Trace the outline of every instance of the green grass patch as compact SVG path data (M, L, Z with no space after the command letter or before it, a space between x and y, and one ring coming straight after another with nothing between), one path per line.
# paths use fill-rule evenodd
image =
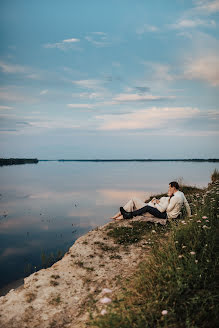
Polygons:
M130 227L112 227L107 233L108 236L113 238L115 243L120 244L127 245L139 242L146 234L150 235L152 231L153 230L159 233L163 233L169 230L169 225L164 226L148 222L142 221L131 221L130 223Z
M218 241L215 237L219 231L218 209L219 205L219 181L214 181L202 195L202 191L195 196L191 194L191 200L197 202L196 212L192 218L185 218L177 224L170 223L170 229L167 239L157 238L162 235L162 228L154 241L150 256L142 262L134 276L127 280L121 282L121 292L115 295L113 303L107 306L107 314L103 315L91 320L90 326L104 328L157 328L161 327L172 328L212 328L218 326L218 301L216 273L218 269ZM133 228L134 234L130 237L136 239L143 235L144 225L138 226L136 221L129 230L115 228L107 232L120 243L128 241ZM145 227L145 231L152 229Z

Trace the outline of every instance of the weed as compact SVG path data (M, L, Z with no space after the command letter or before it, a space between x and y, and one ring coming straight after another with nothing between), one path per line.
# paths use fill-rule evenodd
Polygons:
M185 218L177 224L173 222L168 226L169 231L166 241L161 237L166 228L157 230L156 239L152 245L151 254L145 261L141 262L137 271L126 283L122 279L119 284L121 292L116 295L114 302L108 306L107 314L91 319L92 327L109 328L150 328L154 327L201 328L207 327L212 328L217 326L217 296L216 273L218 269L218 247L216 243L216 235L219 230L218 214L219 202L219 182L217 179L205 192L201 191L197 196L199 206L196 209L197 215L190 218ZM129 238L135 239L137 232L142 235L142 229L146 234L147 228L141 225L141 230L137 222L133 222L133 231L115 228L107 232L118 242L129 243ZM192 190L187 188L188 193Z

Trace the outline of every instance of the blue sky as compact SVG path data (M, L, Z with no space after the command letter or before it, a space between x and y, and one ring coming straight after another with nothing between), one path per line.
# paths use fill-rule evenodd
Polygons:
M92 158L206 158L219 157L218 137L219 101L219 0L156 0L152 1L140 0L91 0L58 0L2 0L0 6L0 157L32 157L53 159L58 158L81 159Z

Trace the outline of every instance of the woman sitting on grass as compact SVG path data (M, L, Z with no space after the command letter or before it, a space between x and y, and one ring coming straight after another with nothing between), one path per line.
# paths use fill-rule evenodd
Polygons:
M124 207L123 207L127 212L131 212L135 210L139 209L147 205L158 209L161 213L165 212L169 204L170 198L173 196L168 192L168 197L161 197L159 200L155 198L153 198L150 202L146 203L141 200L140 199L135 197L128 201ZM120 211L114 216L110 219L119 220L123 219L123 216Z
M177 181L173 181L169 183L168 194L168 201L164 199L161 200L153 199L150 204L146 204L140 200L135 198L130 200L124 207L126 208L120 207L120 212L115 215L112 219L116 219L118 220L123 218L126 219L130 219L136 216L141 215L145 213L149 213L155 217L161 219L175 219L179 217L180 212L183 205L185 205L188 216L191 216L191 210L187 200L183 192L179 191L179 185ZM134 206L138 209L133 210ZM161 207L159 206L161 202ZM164 201L164 205L162 204ZM129 211L125 210L128 209Z

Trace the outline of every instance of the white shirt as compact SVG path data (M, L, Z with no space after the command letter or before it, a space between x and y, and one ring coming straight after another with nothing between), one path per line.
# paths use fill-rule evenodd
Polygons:
M170 198L170 201L168 206L166 210L168 219L172 219L177 218L181 210L183 204L185 205L188 216L191 216L191 210L187 200L183 192L179 191L178 191L176 192L175 192L173 197Z
M162 197L161 196L160 201L158 204L155 202L150 201L147 205L151 206L156 208L162 213L167 210L167 209L169 202L170 197Z

